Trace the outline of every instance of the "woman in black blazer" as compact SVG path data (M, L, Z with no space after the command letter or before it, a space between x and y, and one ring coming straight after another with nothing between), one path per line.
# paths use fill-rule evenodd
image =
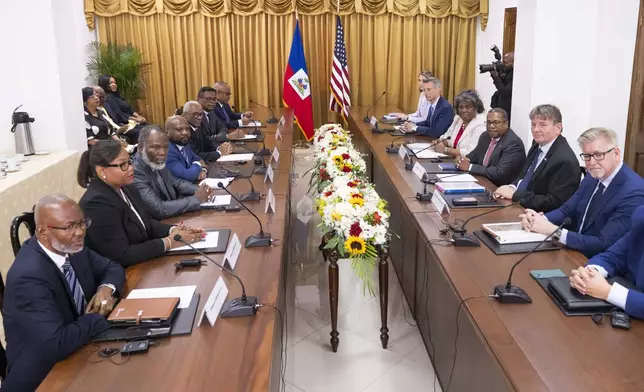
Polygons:
M118 91L118 86L114 77L110 75L103 75L99 77L98 84L105 91L104 106L110 117L114 121L119 125L127 125L131 119L138 124L124 135L130 144L136 144L138 141L138 135L141 129L147 124L145 118L133 110L131 106L126 100L122 98Z
M162 255L170 249L184 245L172 238L179 233L187 243L199 242L205 234L202 229L164 224L150 217L138 192L132 185L134 174L129 155L119 141L109 140L97 141L90 151L86 151L81 158L78 171L78 184L87 189L79 203L86 216L92 219L92 225L87 229L86 242L88 247L122 265L127 266L153 259Z

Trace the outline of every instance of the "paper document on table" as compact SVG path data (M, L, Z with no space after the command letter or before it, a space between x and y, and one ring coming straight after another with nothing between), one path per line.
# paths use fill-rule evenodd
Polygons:
M422 151L416 153L416 157L420 159L429 159L444 158L448 156L445 154L439 153L434 151L430 149Z
M436 175L440 181L445 182L477 182L478 180L473 176L469 174L436 174Z
M216 248L218 244L219 235L219 231L208 231L203 239L199 242L191 244L191 246L197 249ZM177 251L192 250L189 246L183 246L181 247L172 249L173 251Z
M247 124L243 124L240 119L239 122L239 126L243 128L254 127L260 127L261 125L261 121L251 121Z
M225 189L234 179L234 177L228 177L226 178L207 178L201 181L200 186L204 184L213 189L220 189L218 185L220 181Z
M253 159L254 155L253 153L249 153L247 154L234 154L224 155L219 158L216 162L230 162L245 161L249 161Z
M521 222L505 222L503 223L494 223L482 224L482 229L489 234L500 244L514 244L519 243L540 242L546 239L547 236L543 234L527 231L523 229Z
M196 289L197 285L190 285L186 286L178 286L142 289L136 289L131 291L127 298L128 299L138 299L161 298L180 298L179 309L188 308L192 299L192 297Z
M202 207L213 207L230 205L232 199L230 195L217 195L212 198L207 202L201 204Z
M406 145L408 149L412 150L412 151L416 152L423 149L427 148L431 146L431 143L410 143Z
M257 135L254 134L250 135L247 134L246 136L245 134L243 139L246 140L252 139L254 139L252 140L257 139Z

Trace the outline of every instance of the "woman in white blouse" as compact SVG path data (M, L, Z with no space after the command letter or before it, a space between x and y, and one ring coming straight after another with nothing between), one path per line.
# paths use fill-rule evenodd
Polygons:
M423 84L427 82L429 79L434 77L433 73L428 71L422 71L418 76L418 85L420 94L418 102L417 111L413 113L409 114L400 113L396 113L396 118L400 120L409 121L414 123L418 123L426 120L428 115L429 107L429 103L423 93Z
M474 90L462 90L455 98L454 103L454 110L458 113L454 117L452 124L442 138L446 140L449 136L450 139L438 144L434 147L435 151L455 157L464 156L468 154L475 148L482 133L486 132L486 127L485 123L486 119L484 106L477 92Z

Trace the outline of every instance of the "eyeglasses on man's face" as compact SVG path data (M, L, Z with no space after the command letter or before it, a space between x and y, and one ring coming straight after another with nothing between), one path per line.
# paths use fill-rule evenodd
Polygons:
M49 226L49 224L47 227L58 230L69 231L74 231L79 229L84 230L86 230L91 224L91 218L87 217L77 222L73 222L64 227L53 226Z
M490 127L494 127L495 128L505 123L507 123L508 122L504 120L502 121L485 121L485 125Z
M601 161L605 159L605 155L615 149L615 147L612 148L604 152L597 152L590 154L585 154L583 153L578 155L586 162L590 162L591 158L593 158L597 161Z

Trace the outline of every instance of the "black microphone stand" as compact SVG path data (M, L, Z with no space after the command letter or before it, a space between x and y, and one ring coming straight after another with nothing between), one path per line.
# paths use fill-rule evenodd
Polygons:
M273 110L272 109L257 102L252 100L250 100L250 103L253 103L259 106L268 109L271 113L271 117L265 121L267 123L271 124L278 123L279 120L275 117L275 114Z
M224 187L222 182L218 182L217 186L222 189L230 195L234 199L256 219L260 227L260 234L252 235L246 238L245 243L245 248L254 247L271 246L273 242L270 233L264 233L262 224L260 220L255 213L254 213L241 201L237 198L234 194Z
M363 119L363 122L368 123L369 123L371 119L369 115L369 112L373 107L386 93L386 91L383 91L382 93L377 99L368 109L366 115ZM376 125L376 130L377 128L377 123Z
M559 230L564 226L569 225L571 221L570 217L566 217L561 225L533 248L529 252L513 265L509 274L506 284L499 285L494 288L494 292L493 294L498 301L502 303L511 303L520 304L531 303L532 301L531 297L521 288L512 284L511 281L513 273L516 267L531 254L538 249L541 245L547 241Z
M394 142L399 139L402 138L404 138L404 136L399 136L392 139L390 146L386 147L386 152L392 154L398 153L399 151L399 146L394 146Z
M467 234L466 225L473 219L484 216L489 214L506 208L513 205L518 204L515 202L510 204L499 207L470 217L462 224L460 228L455 228L451 229L456 233L452 235L452 241L455 246L480 246L480 241L472 235Z
M250 192L245 193L241 194L239 198L240 198L241 201L259 201L261 198L261 194L258 192L256 192L253 184L251 179L249 177L243 176L245 177L239 177L237 178L242 178L247 180L249 183L251 188Z
M235 273L216 262L198 249L183 240L180 234L175 234L173 238L176 241L180 242L189 247L193 250L237 279L242 289L242 296L239 298L235 298L225 302L221 310L220 317L225 318L239 317L254 316L259 308L257 297L246 295L245 287L241 279Z

